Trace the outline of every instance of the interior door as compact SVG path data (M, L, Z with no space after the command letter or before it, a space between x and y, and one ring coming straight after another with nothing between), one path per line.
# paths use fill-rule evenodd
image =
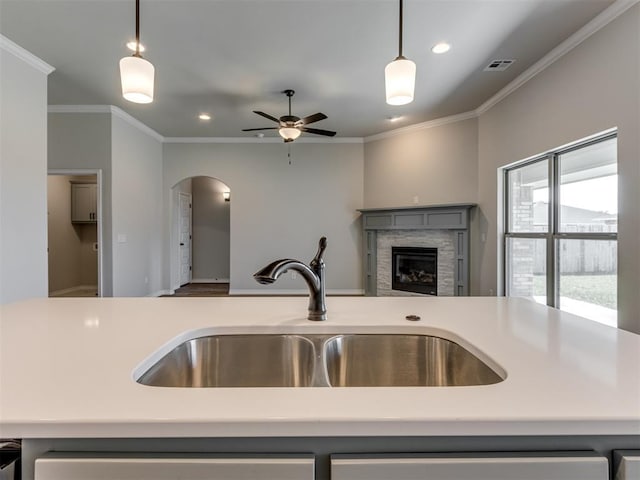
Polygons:
M190 194L184 193L179 193L179 244L180 274L180 287L191 282L191 270L192 220L192 198Z

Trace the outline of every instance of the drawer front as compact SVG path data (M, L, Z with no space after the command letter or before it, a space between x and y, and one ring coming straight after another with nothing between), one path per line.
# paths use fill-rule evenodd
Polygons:
M60 456L52 455L37 459L35 463L35 480L168 480L314 480L314 458L310 456L301 456L293 458L267 457L253 458L221 458L175 457L116 457L82 456L78 454L77 458L69 455Z
M615 474L615 480L636 480L640 479L640 450L620 450L614 452Z
M584 456L550 455L546 452L544 456L530 455L521 456L508 454L504 456L490 456L483 454L462 457L448 456L444 457L398 456L389 457L377 456L365 457L343 456L333 456L331 462L331 480L338 480L513 480L608 480L608 462L606 458L595 455Z

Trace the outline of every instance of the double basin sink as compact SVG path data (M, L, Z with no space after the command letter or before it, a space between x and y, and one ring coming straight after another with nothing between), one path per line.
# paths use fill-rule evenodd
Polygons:
M499 374L475 355L455 342L438 336L410 334L346 334L330 335L308 334L241 334L237 335L213 335L190 339L178 345L152 365L137 378L138 383L159 387L401 387L474 386L495 384L504 380L504 374Z

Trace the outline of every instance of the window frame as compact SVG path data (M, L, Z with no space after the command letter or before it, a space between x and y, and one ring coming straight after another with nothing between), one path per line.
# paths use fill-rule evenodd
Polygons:
M618 232L560 232L560 213L561 205L559 201L560 187L560 157L568 153L589 147L596 144L617 138L617 131L605 133L569 146L553 150L527 160L505 167L502 172L503 192L503 221L504 229L502 246L503 284L503 290L506 297L510 296L510 265L507 245L510 238L541 239L546 240L546 304L551 307L559 308L560 273L557 259L560 240L597 240L618 241ZM509 173L515 170L541 162L548 161L548 188L549 192L548 207L547 232L511 232L511 211Z

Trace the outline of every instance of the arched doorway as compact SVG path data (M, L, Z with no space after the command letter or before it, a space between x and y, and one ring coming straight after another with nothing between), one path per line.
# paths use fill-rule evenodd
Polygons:
M228 185L217 178L206 176L194 176L182 180L172 187L172 217L171 252L173 269L172 288L177 296L215 296L228 294L230 278L230 219L231 191Z

